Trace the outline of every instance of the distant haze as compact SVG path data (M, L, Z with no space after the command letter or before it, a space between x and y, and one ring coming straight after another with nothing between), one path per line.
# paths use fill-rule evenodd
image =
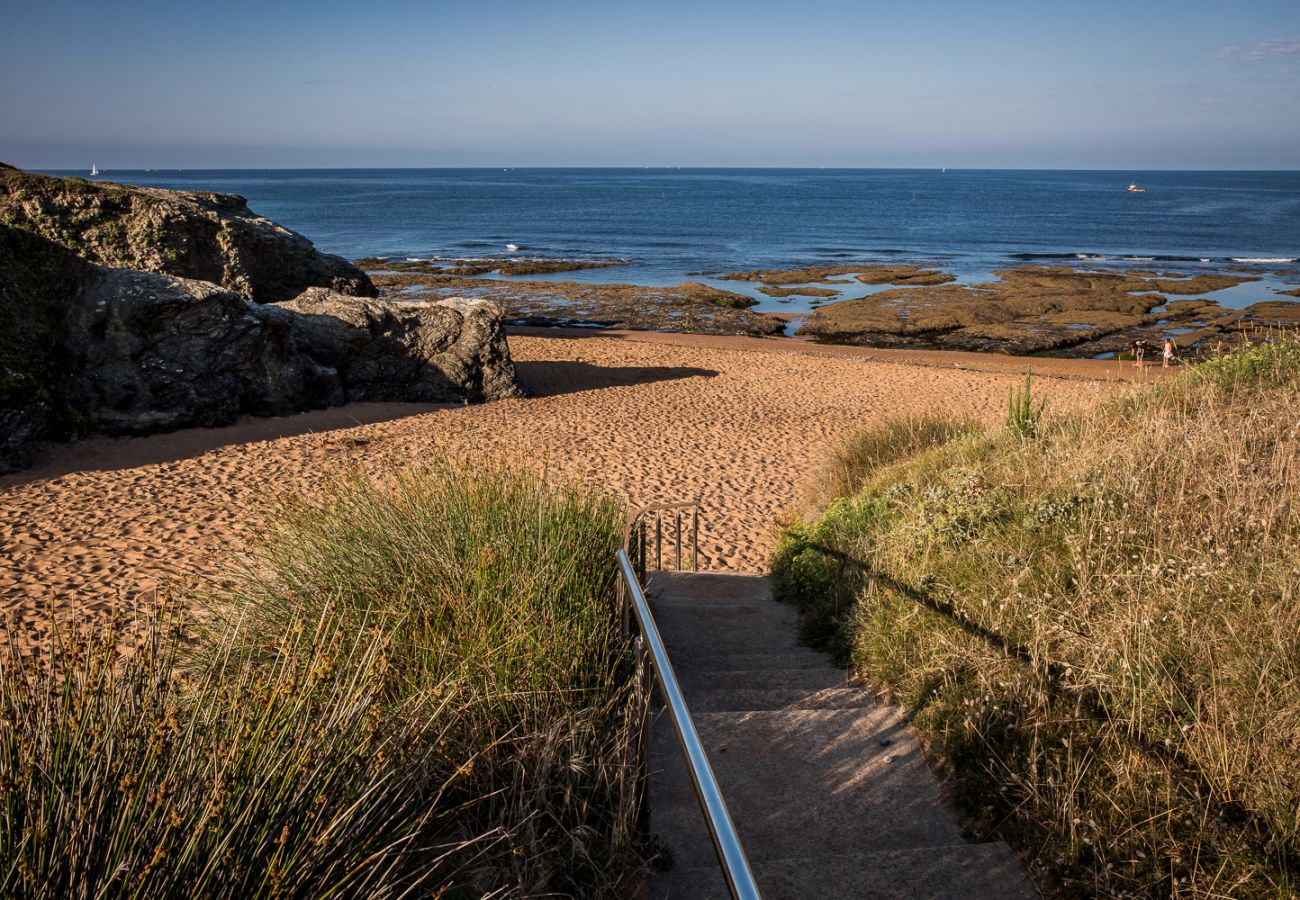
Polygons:
M843 166L1173 169L1300 168L1300 4L1296 0L1061 4L1034 2L793 2L519 3L373 2L76 3L43 1L6 4L0 76L0 160L31 168L265 167L422 166Z

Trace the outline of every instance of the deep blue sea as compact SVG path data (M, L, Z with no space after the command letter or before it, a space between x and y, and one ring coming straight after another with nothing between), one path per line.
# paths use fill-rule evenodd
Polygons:
M352 258L575 257L624 260L626 267L555 275L559 278L663 284L706 273L849 259L936 263L967 282L986 279L993 269L1025 261L1074 263L1099 258L1094 264L1197 271L1256 265L1274 275L1215 299L1236 305L1273 296L1270 289L1300 284L1300 172L1104 172L1090 171L749 169L547 169L142 170L105 172L103 179L150 186L232 192L245 196L254 210L308 236L323 250ZM1124 190L1134 179L1146 193Z

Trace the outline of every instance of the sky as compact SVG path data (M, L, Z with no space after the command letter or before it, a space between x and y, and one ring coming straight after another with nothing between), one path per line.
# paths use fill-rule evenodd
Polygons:
M1300 169L1300 2L1293 0L1090 2L831 2L616 2L351 2L275 0L193 3L0 0L0 160L32 169L147 168L534 166L765 166L1158 169Z

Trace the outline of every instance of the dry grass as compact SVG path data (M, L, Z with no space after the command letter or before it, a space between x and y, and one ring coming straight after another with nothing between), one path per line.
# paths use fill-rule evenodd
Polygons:
M15 647L0 663L0 893L13 898L428 896L624 895L641 862L635 825L640 798L633 746L645 704L609 606L621 508L581 489L555 490L533 475L447 464L433 470L376 481L359 476L339 482L321 501L286 498L269 516L253 561L206 598L211 607L201 626L165 614L147 625L144 646L124 660L117 654L117 634L66 636L46 659L24 658Z
M808 637L840 651L871 681L914 710L915 722L949 775L978 835L1005 837L1022 851L1040 885L1057 896L1291 896L1300 886L1300 417L1300 343L1288 338L1238 351L1075 418L1043 417L1035 435L977 432L958 422L945 442L941 423L896 425L860 437L828 482L840 496L818 521L791 525L774 563L778 594L803 606Z

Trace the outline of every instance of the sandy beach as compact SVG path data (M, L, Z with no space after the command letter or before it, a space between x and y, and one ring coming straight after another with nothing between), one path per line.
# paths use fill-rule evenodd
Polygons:
M0 480L0 603L18 641L28 647L49 639L53 625L87 624L150 599L159 588L213 575L246 545L266 496L285 491L312 491L342 466L358 463L373 471L418 464L444 453L475 453L544 465L558 479L580 479L638 503L697 497L702 499L701 562L709 570L764 572L777 525L800 498L801 482L838 438L869 422L899 414L944 410L996 420L1004 415L1008 389L1033 365L1036 389L1054 409L1065 409L1115 391L1136 375L1130 364L823 346L785 339L726 338L672 334L515 329L510 346L529 398L471 406L358 404L280 419L246 419L224 429L195 429L137 439L100 439L38 448L33 468ZM1161 377L1159 370L1146 370L1138 378Z

